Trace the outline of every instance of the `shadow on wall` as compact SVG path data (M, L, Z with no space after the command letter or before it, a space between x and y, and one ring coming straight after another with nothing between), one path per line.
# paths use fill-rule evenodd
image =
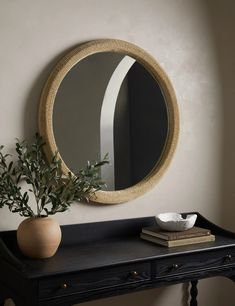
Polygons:
M221 225L233 231L235 231L235 159L235 76L235 0L207 0L205 3L208 15L208 20L215 46L220 83L222 94L221 100L222 106L221 108L222 112L223 127L222 142L221 185Z
M30 89L26 99L23 124L24 138L25 139L31 138L33 134L37 131L38 131L38 112L40 96L44 85L48 77L50 72L60 57L61 56L58 56L48 64L35 79L31 88Z
M32 86L29 91L26 99L25 106L23 125L24 137L24 139L31 138L33 134L37 131L38 131L38 111L40 98L42 90L52 70L59 60L67 53L78 45L86 43L82 41L68 49L61 51L49 62L35 79Z
M205 3L208 15L208 21L213 35L212 39L214 40L221 90L221 106L223 125L221 148L221 176L220 223L222 226L235 232L235 146L235 64L235 0L207 0ZM234 283L227 279L221 278L219 280L221 289L219 298L218 305L234 305L234 299L232 293L234 289Z

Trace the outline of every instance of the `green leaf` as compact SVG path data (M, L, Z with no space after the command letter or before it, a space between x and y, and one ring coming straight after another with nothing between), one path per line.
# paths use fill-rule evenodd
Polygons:
M5 147L0 145L0 207L7 206L12 212L16 212L25 217L38 215L39 216L46 216L67 210L74 201L88 201L95 191L100 190L104 184L100 177L100 168L104 165L108 163L108 158L107 153L103 159L93 163L89 161L84 169L80 169L75 176L70 172L66 174L63 173L61 167L61 161L58 157L59 155L57 151L48 162L45 156L43 150L45 143L43 139L39 134L35 134L32 144L26 141L21 141L17 139L15 148L17 156L15 166L13 161L9 154L3 154L1 150ZM29 199L29 192L34 194L37 205L37 212L34 212L28 203ZM25 182L29 185L27 191L24 193L19 185L20 181Z

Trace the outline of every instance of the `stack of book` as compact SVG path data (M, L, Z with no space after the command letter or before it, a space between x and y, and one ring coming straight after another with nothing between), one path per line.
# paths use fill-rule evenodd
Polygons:
M142 229L142 233L140 235L141 238L148 241L161 245L168 247L173 247L185 245L195 244L215 241L215 236L211 234L211 231L207 229L194 226L191 229L179 232L171 232L163 230L156 226L152 226L150 227L146 227Z

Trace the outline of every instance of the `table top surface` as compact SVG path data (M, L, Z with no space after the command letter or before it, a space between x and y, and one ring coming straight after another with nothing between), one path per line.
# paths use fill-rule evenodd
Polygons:
M194 253L209 251L214 251L223 248L235 247L235 240L233 239L221 236L216 236L216 240L212 242L169 248L145 241L137 237L100 242L89 244L78 245L61 247L52 258L40 260L35 260L24 258L23 260L27 267L27 275L32 278L87 270L100 268L117 265L151 260L173 256L182 255L189 256Z
M37 278L82 271L139 262L148 261L175 256L189 256L201 252L201 253L209 251L214 252L219 249L235 248L235 235L205 221L198 219L197 227L202 225L206 228L210 228L212 232L216 237L214 242L210 242L169 248L145 241L139 237L143 225L150 225L154 220L150 217L140 219L119 221L88 224L89 225L68 226L63 229L65 242L71 239L70 243L62 243L57 252L52 258L46 259L30 259L23 256L17 248L10 250L24 268L22 272L27 278ZM130 226L133 231L130 235L125 235L125 232L129 232L125 226ZM76 242L76 237L71 238L71 232L78 236L83 240ZM120 235L115 235L115 227L118 231L120 227L122 230ZM113 233L109 234L111 228L113 229ZM15 236L14 231L10 234ZM101 235L103 239L98 236L95 235ZM89 240L90 236L94 240ZM78 227L78 232L75 231Z

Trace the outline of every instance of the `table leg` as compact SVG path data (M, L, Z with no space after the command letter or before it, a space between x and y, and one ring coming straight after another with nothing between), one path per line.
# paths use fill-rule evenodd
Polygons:
M197 300L198 290L197 288L198 280L193 280L195 281L191 281L191 288L190 293L191 297L190 306L196 306L198 305Z

